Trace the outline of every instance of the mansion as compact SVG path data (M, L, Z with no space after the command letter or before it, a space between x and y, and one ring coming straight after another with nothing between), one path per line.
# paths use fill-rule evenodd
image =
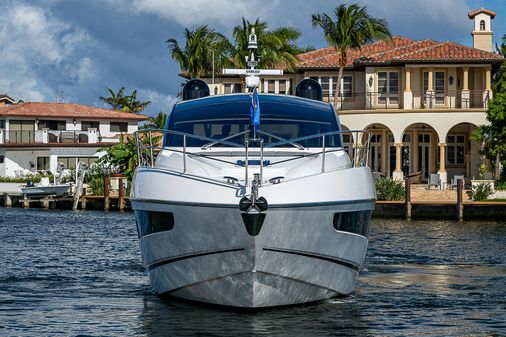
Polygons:
M471 141L471 134L478 125L486 124L486 112L488 103L492 98L492 71L504 61L501 56L492 52L492 31L491 22L497 13L483 8L468 13L469 18L474 21L473 48L449 41L417 40L396 36L389 42L380 41L365 45L359 50L353 50L349 52L336 108L343 129L356 130L368 130L372 133L369 165L373 171L398 179L410 174L419 173L422 181L426 181L431 173L438 173L444 183L456 175L479 179L483 160L479 153L481 145ZM312 78L318 81L323 89L324 101L333 104L338 71L338 55L332 46L298 55L299 62L295 71L273 76L261 76L259 90L264 93L294 94L297 83L305 78ZM243 92L244 88L243 79L237 76L222 75L214 80L205 79L213 95ZM348 137L345 141L350 148L363 140Z

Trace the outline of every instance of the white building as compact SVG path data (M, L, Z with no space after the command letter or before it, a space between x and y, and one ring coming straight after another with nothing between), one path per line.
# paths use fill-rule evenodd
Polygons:
M421 172L421 180L426 181L431 173L438 173L444 183L456 175L463 175L467 178L478 178L483 160L479 155L480 145L471 141L471 134L476 127L486 123L486 112L488 103L492 97L492 70L503 61L502 57L492 51L492 21L496 12L481 8L467 14L473 22L473 48L449 41L415 40L395 35L390 43L380 41L362 46L361 50L353 50L348 53L348 62L345 66L338 106L340 121L345 129L358 130L368 129L373 133L369 166L372 170L399 179L408 174ZM262 76L259 90L265 93L295 94L295 85L301 80L308 77L315 79L322 85L324 101L333 102L339 59L335 48L328 47L298 55L297 69L293 72L286 72L281 76ZM236 76L221 76L213 83L207 78L212 94L227 94L245 90L243 79ZM355 146L363 140L347 138L348 147Z
M111 110L76 104L33 102L13 104L13 100L5 95L0 95L0 177L21 177L41 171L50 171L55 173L60 162L68 169L74 168L79 160L91 164L104 154L99 149L119 143L121 134L130 135L138 129L138 122L148 118L143 115Z

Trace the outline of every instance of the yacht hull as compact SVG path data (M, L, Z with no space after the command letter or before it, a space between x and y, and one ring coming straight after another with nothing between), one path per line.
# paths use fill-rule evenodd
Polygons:
M355 289L357 278L365 256L368 241L366 236L334 229L335 214L352 212L363 215L363 221L369 222L370 211L374 206L374 200L360 200L317 204L283 205L271 205L258 232L253 234L249 231L237 204L203 204L133 199L132 204L136 214L137 225L142 227L143 212L156 212L173 213L174 227L170 230L140 236L140 244L143 262L149 273L152 289L156 294L173 296L189 300L236 307L253 308L298 304L326 299L341 294L349 294Z

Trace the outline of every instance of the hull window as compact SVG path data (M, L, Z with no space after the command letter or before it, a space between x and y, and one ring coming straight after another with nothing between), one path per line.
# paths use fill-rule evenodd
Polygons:
M137 223L138 236L141 237L150 234L165 231L172 230L174 226L174 218L173 213L169 212L162 212L150 211L137 210L135 213L136 225Z
M369 223L372 211L357 211L353 212L334 213L333 224L336 230L348 232L366 236L368 232L369 227Z

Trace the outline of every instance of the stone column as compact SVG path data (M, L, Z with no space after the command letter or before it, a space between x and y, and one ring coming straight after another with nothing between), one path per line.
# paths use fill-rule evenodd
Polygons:
M434 91L433 86L433 68L429 68L428 71L428 85L427 89L425 103L426 101L425 107L430 109L434 107L435 99Z
M441 188L445 189L447 182L447 173L445 167L445 162L446 158L445 153L445 147L448 145L445 143L439 143L440 153L440 164L439 169L437 173L439 174L441 181Z
M381 172L385 174L385 176L388 176L387 169L388 149L388 134L386 129L381 130L381 143L380 156L381 154L380 172Z
M469 80L469 67L464 67L463 70L463 89L461 95L461 107L462 109L466 109L470 108L470 101Z
M403 144L401 143L395 143L396 149L396 165L395 169L393 173L393 179L402 181L404 177L403 174L401 166L402 162L402 148Z
M410 88L411 76L410 77L411 72L411 68L410 67L406 67L405 72L405 86L403 104L403 108L406 109L412 109L413 107L413 95Z
M411 172L418 172L419 163L418 162L418 130L414 129L412 132L412 136L411 143L412 147L411 148Z
M487 68L484 69L485 85L485 89L483 93L483 106L484 108L488 108L488 101L492 99L491 80L491 69L487 67Z
M0 129L0 144L4 144L5 143L4 134L5 136L4 129Z

